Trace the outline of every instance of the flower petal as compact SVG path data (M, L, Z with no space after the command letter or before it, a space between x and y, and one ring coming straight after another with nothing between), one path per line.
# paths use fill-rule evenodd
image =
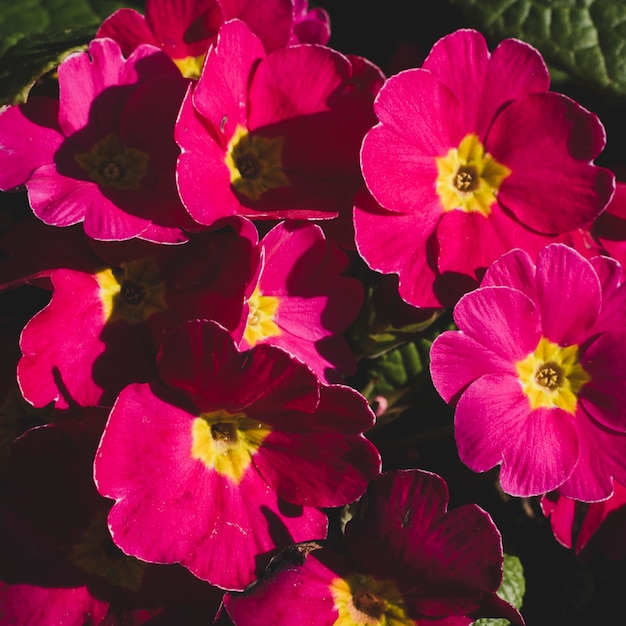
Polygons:
M7 191L25 183L35 169L52 161L63 140L57 121L58 113L58 101L48 98L31 96L26 104L7 108L0 115L0 189Z
M402 215L382 209L369 194L362 193L357 196L354 211L355 238L357 249L370 268L383 273L395 273L399 275L399 293L404 300L413 306L439 308L453 303L458 297L445 282L438 279L433 258L429 254L433 245L433 233L441 214L438 201L434 200L419 213Z
M201 411L210 411L220 407L232 413L254 410L256 416L265 416L260 421L271 423L272 412L288 409L312 413L319 403L319 383L311 370L285 352L275 347L262 344L247 352L238 351L230 334L216 323L203 320L194 320L183 325L167 336L162 345L157 360L158 369L162 379L166 384L184 391Z
M480 119L484 113L479 107L481 100L477 95L482 93L485 83L490 56L485 39L479 32L467 29L461 29L437 41L432 48L423 65L423 69L430 71L450 90L463 105L458 112L461 118L457 123L463 130L463 134L470 132L477 132ZM460 141L462 135L456 138L455 146Z
M535 350L540 338L540 316L534 304L524 293L508 287L485 287L464 295L454 309L454 318L458 328L488 349L512 364Z
M610 497L613 492L613 478L621 482L626 480L626 433L618 434L600 426L587 416L584 412L579 410L576 415L577 425L579 436L579 460L572 474L559 488L559 494L579 501L586 502L602 501Z
M459 103L449 90L431 74L423 70L408 70L388 79L375 100L375 111L381 122L366 134L361 153L361 165L364 178L371 193L382 206L391 211L423 213L425 207L434 202L439 203L434 184L437 177L435 157L447 154L450 148L457 145L463 135L461 130L457 130Z
M535 257L539 250L554 241L553 237L530 231L503 211L500 207L493 205L490 216L484 216L476 212L467 213L458 209L445 213L437 227L437 240L440 244L437 265L439 270L451 282L455 279L463 293L475 288L475 283L481 279L486 269L502 255L514 248L522 248ZM471 279L474 284L467 285Z
M543 335L552 341L562 346L581 343L588 338L588 334L598 317L602 303L602 298L600 282L592 264L571 248L562 244L552 244L541 251L537 258L536 277L538 307L541 314Z
M203 71L193 95L193 105L201 116L211 124L215 133L223 136L225 144L234 134L238 124L247 128L248 116L248 91L252 70L255 64L265 56L263 45L244 23L238 20L232 20L221 27L216 46L212 48L207 57Z
M501 581L502 546L499 532L487 513L473 503L447 512L448 492L446 482L437 475L418 470L387 472L373 482L358 506L357 513L347 525L345 533L346 543L359 571L370 573L380 580L390 579L397 584L410 615L436 617L467 614L477 609L487 595L495 593Z
M586 411L596 420L605 427L618 433L626 433L626 389L624 385L626 378L626 363L623 357L626 346L626 337L624 332L614 331L602 335L588 347L580 357L580 363L587 373L591 376L591 380L584 385L579 394L579 401Z
M537 303L537 299L535 279L535 264L526 250L514 249L503 255L489 267L481 283L481 287L490 286L507 286L518 290L527 295L533 302Z
M274 423L279 427L271 432L252 461L260 473L281 498L291 503L319 507L339 506L354 501L363 494L368 484L380 471L380 457L376 448L362 436L363 431L373 424L374 417L364 398L350 388L338 385L323 388L319 408L311 416L284 414ZM296 429L290 424L298 423Z
M277 566L284 554L284 563L289 563L288 567L278 567L260 578L256 584L242 594L225 594L224 605L236 626L257 626L261 624L280 624L284 626L295 626L299 624L310 626L329 626L336 623L338 615L331 589L333 581L339 578L346 578L352 571L352 566L344 555L325 548L315 549L315 545L310 547L314 550L309 553L309 546L305 544L291 548L278 556Z
M477 379L461 396L455 413L455 435L461 460L475 471L484 472L500 464L500 482L504 491L514 496L525 497L539 495L557 488L570 476L577 462L579 446L577 432L571 415L557 408L531 410L528 401L516 377L504 375L488 375Z
M238 214L241 205L230 188L230 174L225 161L225 150L216 138L209 132L194 108L192 102L192 86L189 90L182 104L174 133L177 142L182 151L178 158L176 175L178 191L185 207L194 220L202 224L211 225L219 219Z
M498 197L500 203L514 213L521 223L532 229L545 233L562 233L580 228L593 221L607 205L613 193L614 177L610 171L590 164L604 146L604 131L597 117L566 97L551 92L540 94L530 94L509 104L495 120L486 143L486 148L498 161L511 169L513 173L502 182Z
M288 119L329 111L330 98L350 76L351 66L348 60L336 51L326 47L305 45L296 45L277 50L265 57L256 69L250 87L249 96L250 108L248 120L250 131Z
M430 368L432 380L436 389L446 402L456 402L458 394L462 392L468 385L479 377L488 374L510 373L515 376L515 368L512 361L503 358L492 351L489 346L481 343L461 332L455 331L446 331L435 339L431 347L430 356Z

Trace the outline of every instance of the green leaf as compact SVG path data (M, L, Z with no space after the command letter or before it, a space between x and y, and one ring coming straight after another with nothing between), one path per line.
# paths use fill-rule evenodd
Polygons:
M415 342L407 342L404 344L387 352L373 360L369 370L369 377L373 384L372 395L384 395L394 390L408 386L413 379L423 370L423 360Z
M4 53L0 58L0 104L10 103L14 104L25 101L32 85L42 76L53 69L73 50L83 48L94 35L97 25L71 29L67 29L60 33L56 33L53 37L48 34L31 36L22 38L18 44Z
M522 605L523 598L525 591L525 579L522 565L518 557L504 554L504 574L502 582L497 592L498 596L519 610ZM507 626L510 624L509 620L502 618L482 618L474 622L473 626Z
M539 49L548 63L596 89L626 96L626 3L621 0L453 0L463 11L469 23L494 40L514 37L524 40Z
M133 6L133 2L115 2L108 0L25 0L18 2L11 0L0 0L0 104L23 102L29 90L38 78L58 65L68 52L86 45L93 37L102 21L121 6Z
M385 313L378 310L377 304L373 297L375 287L367 286L366 281L362 281L366 286L366 297L358 317L349 330L349 340L355 352L358 356L376 357L414 338L427 329L441 316L441 312L431 312L418 321L411 322L401 326L395 324L386 317Z
M397 328L390 324L383 326L379 324L377 329L372 328L357 337L353 337L353 341L359 353L371 357L375 357L381 355L414 337L427 328L435 321L439 314L435 312L432 316L423 322L411 324Z

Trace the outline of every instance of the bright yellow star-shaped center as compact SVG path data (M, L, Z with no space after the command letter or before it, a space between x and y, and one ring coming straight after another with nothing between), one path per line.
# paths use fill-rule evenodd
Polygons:
M578 346L574 344L566 347L562 347L542 336L535 351L515 364L519 379L523 390L528 398L531 409L558 407L573 415L576 413L578 395L581 389L591 378L578 361Z
M457 148L451 148L445 157L435 157L438 173L436 181L436 190L443 208L444 212L459 210L470 213L477 212L486 217L490 215L492 206L496 201L497 193L504 179L511 175L511 170L504 165L497 162L490 154L485 152L484 147L476 134L467 134L462 140Z

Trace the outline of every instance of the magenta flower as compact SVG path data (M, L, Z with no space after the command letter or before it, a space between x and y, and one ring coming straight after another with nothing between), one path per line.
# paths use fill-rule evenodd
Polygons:
M39 407L55 402L57 407L102 405L111 407L120 390L132 382L143 382L157 379L155 359L161 342L166 334L185 321L201 317L214 320L234 331L240 323L244 301L244 292L253 271L252 255L257 234L250 222L238 220L231 223L239 232L231 228L194 235L190 241L180 246L165 246L144 242L101 245L102 256L91 270L56 269L50 273L53 289L51 302L30 320L22 332L20 343L23 356L18 365L18 379L22 393L29 402Z
M373 122L371 66L349 59L327 47L311 45L294 45L266 54L260 41L242 21L232 20L222 26L216 46L209 52L200 80L189 88L176 125L175 137L181 148L177 172L178 187L184 205L197 222L208 225L221 217L237 214L260 219L277 218L327 219L351 208L353 194L361 183L358 154L363 135ZM364 76L363 87L356 80L356 76Z
M539 253L536 266L526 252L515 249L491 265L479 289L463 296L453 311L458 330L445 332L434 341L431 352L431 372L434 385L445 400L455 405L455 434L461 461L480 473L500 464L500 483L507 493L518 496L539 495L556 489L563 495L587 502L607 499L613 491L613 478L622 483L626 480L626 392L622 383L626 374L626 364L620 356L626 349L625 319L626 311L626 290L621 283L621 266L602 256L588 261L566 245L552 244Z
M278 564L252 588L242 594L227 594L223 602L235 626L278 623L282 626L300 626L378 625L409 626L425 623L449 626L467 626L480 616L505 616L516 624L524 624L521 616L510 605L498 599L495 593L501 583L503 558L500 534L488 514L472 503L448 512L448 488L440 476L417 470L385 473L372 483L345 530L345 552L309 543L291 549L300 559L290 558L282 569Z
M626 538L624 534L624 526L626 522L626 488L615 481L613 496L601 502L586 504L555 493L547 494L541 498L542 512L549 518L555 538L566 547L575 549L576 554L582 557L588 557L593 547L597 546L606 558L617 560L626 558Z
M308 43L326 45L330 38L330 18L327 12L319 6L309 10L308 0L293 0L294 8L294 22L292 38L290 43L294 44L299 43Z
M92 40L88 51L71 55L58 68L60 100L34 96L26 104L9 108L0 115L0 188L7 191L25 183L32 209L36 216L48 225L68 226L82 222L88 237L104 240L122 240L136 237L159 242L173 243L186 240L183 230L194 225L178 199L174 176L178 150L171 133L187 84L167 55L151 46L141 46L128 59L124 59L118 45L110 39Z
M607 253L618 261L623 267L626 262L626 183L617 181L615 193L606 210L594 222L592 228L592 234L602 246Z
M292 222L279 224L266 234L261 243L261 257L257 274L247 288L244 327L238 332L243 333L239 346L245 349L261 343L268 343L283 348L307 364L322 381L339 382L339 373L352 375L356 366L354 354L342 334L357 316L363 299L363 288L357 279L340 276L347 264L346 255L332 242L326 240L320 226Z
M322 387L309 369L282 350L262 344L247 352L238 352L230 335L215 323L197 320L186 324L166 338L157 361L163 384L133 384L122 391L109 417L95 461L95 480L101 494L116 500L108 519L114 541L126 553L147 561L163 563L179 562L197 576L221 587L241 590L253 580L256 570L277 549L294 542L326 537L327 519L316 507L336 507L356 500L379 471L381 461L375 447L361 435L375 419L364 398L347 386Z
M299 7L300 11L295 15L292 0L248 0L243 2L233 0L146 0L145 17L135 10L126 8L120 9L104 21L97 33L97 37L110 37L119 43L125 55L130 55L139 45L148 44L162 48L177 65L185 77L198 79L207 53L215 42L219 29L225 21L235 18L243 20L259 38L267 51L283 47L301 32L303 37L323 39L324 29L328 30L327 40L318 43L327 43L329 34L329 26L317 12L307 17L306 7Z
M463 29L443 38L435 45L421 68L408 70L390 78L380 92L374 104L379 123L365 136L361 154L362 173L375 202L358 202L354 214L357 249L373 270L400 275L400 294L408 303L422 307L450 306L463 293L476 287L485 269L502 254L513 248L522 248L534 255L556 236L589 224L605 207L613 192L613 174L591 163L605 145L604 130L597 117L564 96L548 91L549 75L540 54L524 42L506 39L490 55L482 34Z
M76 587L66 587L60 586L56 588L26 584L10 584L0 581L0 605L3 609L1 614L4 623L16 626L30 626L36 624L40 626L81 626L85 624L100 624L104 620L108 610L108 603L98 599L91 594L86 586Z

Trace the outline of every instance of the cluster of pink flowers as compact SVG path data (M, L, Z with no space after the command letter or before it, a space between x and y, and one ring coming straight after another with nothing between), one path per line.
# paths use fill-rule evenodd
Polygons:
M26 190L33 215L6 232L0 266L0 289L34 282L50 290L50 300L21 330L15 378L21 397L38 410L39 426L13 424L2 474L9 488L0 506L0 554L18 566L0 566L0 618L21 626L137 625L219 623L331 626L413 626L418 623L465 626L486 615L524 624L519 612L496 595L503 576L502 538L488 514L473 503L449 511L445 480L421 469L382 472L380 453L365 435L377 420L365 397L344 382L356 369L356 356L345 334L360 312L365 292L352 269L360 259L374 271L397 275L399 295L411 307L440 310L453 307L457 329L442 333L431 346L431 377L442 398L455 406L455 436L461 461L478 473L499 466L502 489L513 496L540 496L560 541L572 547L573 512L578 503L592 503L576 549L583 548L611 510L622 507L626 482L626 292L610 220L620 220L625 197L610 171L594 164L606 141L597 116L549 88L549 74L539 53L522 41L506 40L490 53L482 34L462 29L438 41L422 65L388 78L370 61L331 49L328 14L300 0L147 0L145 15L125 8L106 19L85 51L72 53L58 66L58 97L38 95L0 112L0 190ZM355 504L339 545L327 540L330 510ZM28 472L34 461L47 475Z

